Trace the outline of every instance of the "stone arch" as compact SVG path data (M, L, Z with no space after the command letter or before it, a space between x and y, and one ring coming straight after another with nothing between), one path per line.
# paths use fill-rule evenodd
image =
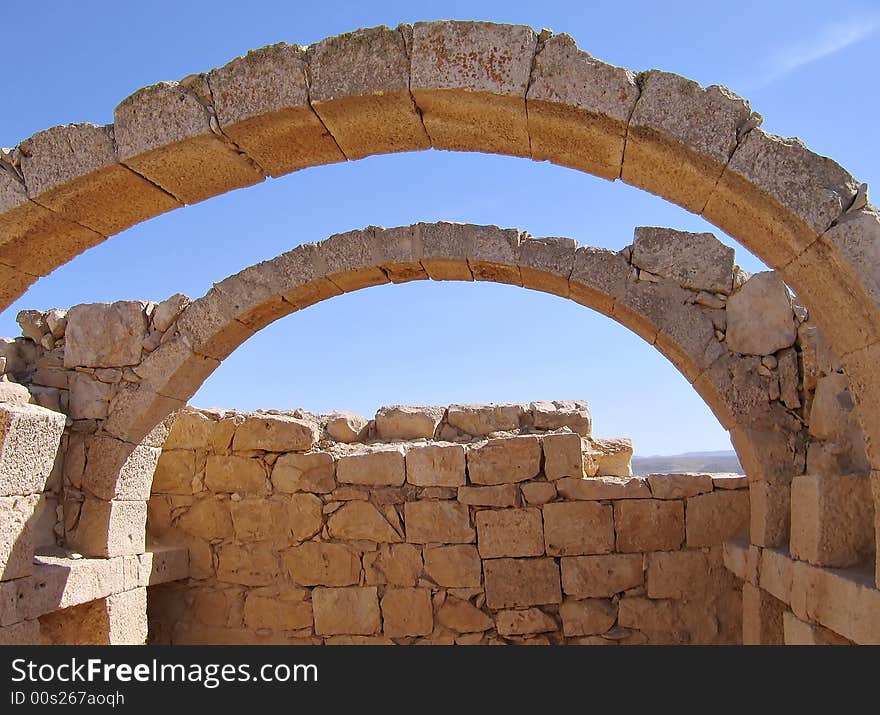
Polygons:
M748 103L721 86L702 87L680 76L653 70L638 75L604 63L579 50L569 36L535 32L529 27L475 22L430 22L359 30L304 48L281 43L255 51L209 73L143 88L116 107L113 126L67 125L36 134L0 161L0 301L6 306L37 278L122 229L173 208L301 168L388 152L438 149L502 153L557 163L646 189L707 218L783 274L825 332L849 375L873 466L880 467L880 416L870 406L880 402L880 383L873 371L880 355L880 217L867 202L867 189L831 160L812 153L797 140L766 134Z
M635 247L619 252L582 246L568 238L534 238L515 229L438 222L387 229L375 227L339 234L317 244L307 243L219 282L206 295L187 305L176 300L177 314L163 316L158 346L133 368L138 382L119 382L88 452L81 481L92 495L82 505L76 528L67 535L73 547L104 556L141 548L152 469L167 430L162 422L186 403L220 362L254 333L279 318L333 296L379 284L426 280L478 280L510 284L566 297L614 319L656 347L687 378L731 435L754 484L753 498L767 503L752 524L752 538L762 544L787 542L789 529L788 506L789 483L794 475L803 473L805 438L800 420L778 397L770 399L768 374L761 375L761 356L734 353L725 345L721 315L726 298L743 278L735 270L732 251L709 234L691 234L665 229L637 229Z

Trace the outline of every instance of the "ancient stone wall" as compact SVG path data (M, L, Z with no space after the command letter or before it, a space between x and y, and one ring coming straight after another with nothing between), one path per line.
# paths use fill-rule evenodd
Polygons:
M160 643L540 643L607 644L740 642L742 584L722 566L721 543L748 529L748 480L738 475L658 475L645 478L629 477L629 440L594 440L585 402L546 402L518 405L382 408L372 421L346 414L318 416L301 413L240 413L188 409L178 414L158 462L149 508L148 535L165 543L187 544L192 558L191 579L150 590L151 640Z

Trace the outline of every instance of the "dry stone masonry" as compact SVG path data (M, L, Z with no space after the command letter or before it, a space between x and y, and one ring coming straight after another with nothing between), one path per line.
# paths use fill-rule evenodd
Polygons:
M230 352L271 321L334 295L381 283L415 280L490 280L550 292L602 312L642 336L678 367L728 430L749 479L750 525L747 559L731 544L728 565L743 578L743 631L748 642L880 642L873 604L880 564L874 547L880 489L880 270L880 218L862 185L830 159L811 153L800 141L768 134L748 102L721 86L706 87L657 69L637 74L602 62L578 48L570 37L520 26L445 21L358 30L304 47L282 43L251 52L209 72L140 89L118 105L112 125L72 124L49 129L0 154L0 305L8 306L37 279L115 233L158 214L291 171L375 154L432 148L502 153L548 161L646 189L707 218L776 270L749 277L733 265L733 253L709 235L639 228L632 247L621 252L592 249L562 238L534 238L513 229L437 224L355 231L303 246L223 281L196 302L179 295L161 303L124 302L20 313L23 337L0 342L0 453L2 641L32 642L42 620L44 638L138 642L143 631L143 573L123 581L102 579L88 602L56 590L56 603L22 610L9 604L28 600L43 544L64 550L50 558L108 563L145 556L146 501L173 415ZM536 448L527 438L499 451L490 445L465 466L468 483L413 487L463 490L461 500L437 500L466 506L471 489L505 491L503 461L516 452L522 499L549 497L550 473L569 470L572 455L546 458L546 441L559 424L519 424L507 406L499 406L495 427L540 436L543 479L534 480ZM455 435L487 436L478 414L394 410L370 420L340 413L320 424L337 445L422 440L460 444ZM353 475L353 488L367 489L407 456L391 447L332 468ZM635 481L621 485L651 507L612 509L615 529L635 518L663 522L667 509ZM204 488L260 481L252 456L217 464ZM231 453L300 454L268 429L241 436ZM360 613L363 592L322 592L316 583L314 626L339 607ZM631 445L589 443L596 456L612 474L625 464ZM569 483L556 499L590 502L574 493L617 494L592 478ZM388 610L425 611L422 593L391 595ZM460 478L454 449L435 456L450 483ZM534 514L523 519L519 549L536 551ZM296 479L313 487L330 477L316 465ZM496 631L518 629L520 615L497 616ZM74 619L47 615L63 603L80 610ZM63 628L73 622L94 624L90 635ZM546 556L485 557L486 561L553 558ZM376 626L373 610L355 630ZM186 576L186 566L165 571L174 579ZM301 425L297 445L314 437ZM792 579L776 575L790 562ZM874 558L874 576L862 573Z

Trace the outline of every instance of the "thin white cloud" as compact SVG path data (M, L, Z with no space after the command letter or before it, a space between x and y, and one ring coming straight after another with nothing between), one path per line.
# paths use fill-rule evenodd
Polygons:
M813 36L806 40L783 47L770 58L765 73L751 85L751 89L761 89L805 66L821 60L860 42L880 30L880 14L854 16L843 20L828 24Z

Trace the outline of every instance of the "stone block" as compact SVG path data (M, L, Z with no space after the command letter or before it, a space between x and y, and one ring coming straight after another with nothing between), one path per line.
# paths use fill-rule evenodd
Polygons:
M422 552L419 548L410 544L383 544L374 552L364 553L363 562L366 581L368 585L416 586L423 570ZM477 558L477 581L479 584L479 562ZM459 547L442 547L452 549Z
M306 542L300 545L289 548L282 555L291 580L301 586L345 586L359 583L361 564L358 554L349 546L342 544L315 542Z
M404 503L404 518L406 529L406 541L412 543L473 543L475 539L475 532L471 524L468 506L456 502L446 501L419 501Z
M362 451L341 455L337 458L337 482L345 484L353 484L375 486L401 486L405 480L405 450L401 447L374 447Z
M479 437L488 435L494 432L515 430L519 428L521 419L525 412L524 404L497 403L480 405L450 405L447 410L447 423L451 426L466 434Z
M383 633L389 637L401 637L427 635L433 631L433 614L430 590L425 588L388 588L381 600L381 606L383 622Z
M518 505L518 493L516 484L502 484L504 485L474 487L466 486L459 487L457 491L457 500L463 504L474 506L503 507L512 507Z
M491 629L495 625L490 617L484 612L467 601L449 596L437 612L437 619L440 625L458 633L481 633Z
M516 608L561 603L562 599L558 566L553 558L541 558L519 559L502 558L484 561L486 597L489 608L493 609Z
M749 493L743 490L735 491L719 491L687 498L687 545L692 548L719 545L725 540L747 534L749 522Z
M249 416L236 428L232 448L237 451L259 450L275 452L306 451L314 446L318 438L316 426L310 422L285 415L258 414Z
M544 537L541 510L533 508L516 509L482 510L476 513L477 544L481 558L540 556L544 554Z
M706 474L663 474L649 475L647 478L653 498L658 499L679 499L686 498L712 491L713 487L713 480L712 475Z
M273 466L271 474L271 479L274 489L281 492L312 492L322 494L331 493L336 486L335 475L335 463L331 454L324 452L312 452L304 454L290 453L280 455Z
M734 250L722 243L710 233L694 233L665 228L651 227L636 227L632 253L632 265L653 274L671 280L683 287L692 290L729 294L733 285Z
M405 459L406 469L406 480L411 484L426 487L430 486L453 487L466 484L465 461L465 449L463 445L455 444L430 444L422 446L412 446L407 450Z
M563 593L576 598L609 598L622 592L642 586L645 582L643 559L641 554L604 554L567 557L561 558L561 572Z
M34 550L34 516L40 495L30 495L17 497L0 497L0 559L0 581L8 581L26 576L31 573Z
M537 476L541 468L541 444L536 436L519 436L515 437L490 439L481 445L469 448L467 455L467 464L469 480L472 484L491 485L514 483L528 480Z
M588 502L580 502L568 503L558 502L543 505L544 535L546 554L553 556L567 556L608 553L614 550L614 530L611 505Z
M476 548L471 545L453 545L449 546L426 547L424 551L424 566L426 575L441 587L460 588L479 588L481 584L481 560Z
M205 485L207 489L214 492L240 493L266 493L268 489L268 482L264 463L258 459L236 456L223 456L209 455L206 462Z
M138 365L141 361L142 343L147 333L148 325L143 303L135 301L121 301L113 303L98 303L78 305L69 310L67 316L68 321L65 336L64 364L66 368L81 367L107 368Z
M372 503L361 501L350 501L337 510L329 517L327 525L330 536L337 540L362 540L383 543L389 543L402 541L401 535L397 533L388 521Z
M315 633L319 635L371 635L377 633L381 626L381 621L376 587L356 587L334 588L317 587L312 592L312 604L314 612Z
M569 500L582 500L593 501L615 499L651 499L651 493L648 483L644 478L638 477L589 477L581 478L565 477L554 483L560 496Z
M375 423L378 436L384 441L400 440L433 439L436 430L444 414L443 408L437 407L403 406L388 406L378 409L375 418Z
M562 622L563 632L566 637L576 636L595 635L607 632L614 624L617 619L617 606L609 599L593 599L579 600L566 599L560 607L559 612Z
M584 474L584 462L580 435L572 433L545 435L542 439L542 443L544 455L544 475L549 480L555 480L565 477L582 478Z
M641 552L679 549L684 538L685 528L684 504L680 501L629 500L614 502L614 519L617 538L616 549L622 552Z

